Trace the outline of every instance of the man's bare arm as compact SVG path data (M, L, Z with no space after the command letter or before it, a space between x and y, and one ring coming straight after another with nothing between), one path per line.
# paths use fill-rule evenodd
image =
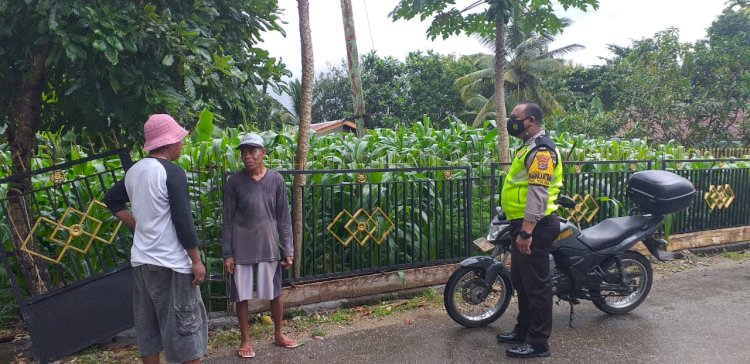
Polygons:
M133 231L135 231L136 226L136 222L130 210L121 210L114 214L114 215Z

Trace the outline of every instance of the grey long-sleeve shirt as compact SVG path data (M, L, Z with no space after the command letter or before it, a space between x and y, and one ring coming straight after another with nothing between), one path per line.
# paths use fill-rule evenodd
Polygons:
M277 261L281 259L279 252L279 246L284 256L294 256L294 251L290 211L289 206L286 187L283 178L278 172L268 169L265 174L258 182L251 178L244 170L236 173L229 177L224 187L224 199L222 237L223 258L233 257L236 264L253 264L265 261Z

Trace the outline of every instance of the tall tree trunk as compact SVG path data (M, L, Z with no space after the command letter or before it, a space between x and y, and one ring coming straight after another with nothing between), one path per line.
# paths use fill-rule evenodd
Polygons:
M5 133L11 150L13 174L19 174L30 171L31 158L35 151L36 145L35 135L37 131L41 114L42 94L46 81L47 73L45 67L45 62L49 54L49 47L45 46L32 56L32 66L20 85L16 105L12 107L11 116L16 121L12 121ZM30 291L34 296L46 292L49 288L49 277L45 263L37 263L31 255L20 250L24 240L29 236L31 227L34 223L31 216L31 205L27 196L33 191L30 177L12 183L7 193L8 203L7 209L13 243L19 258L19 264L24 278ZM31 239L26 247L30 250L39 251L35 239Z
M347 53L347 58L351 83L354 114L355 121L357 128L357 136L361 138L365 135L365 125L364 121L365 105L363 87L361 79L361 70L359 60L356 37L351 0L341 0L341 5Z
M301 45L302 73L300 105L299 112L299 127L294 169L305 170L309 146L309 132L311 120L312 92L313 88L314 66L313 51L309 18L309 0L298 0L299 26ZM294 261L294 277L299 277L301 267L303 228L303 194L306 181L306 175L300 174L294 177L293 201L294 207L293 214L295 254Z
M509 139L505 123L506 114L504 84L505 44L505 24L500 16L496 21L495 48L496 52L495 57L495 75L494 90L496 109L496 122L498 133L497 139L500 162L505 163L510 163L509 144ZM503 167L503 170L507 170L509 167Z

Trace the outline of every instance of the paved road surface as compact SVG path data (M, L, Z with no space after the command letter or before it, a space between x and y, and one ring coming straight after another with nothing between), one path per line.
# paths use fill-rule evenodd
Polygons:
M576 306L577 321L574 328L568 328L568 304L555 306L553 333L550 343L553 357L527 360L533 362L574 363L750 363L750 261L738 263L727 260L720 264L695 268L685 271L657 276L649 296L641 306L631 313L620 316L612 316L601 313L588 301ZM293 350L277 348L267 345L256 345L258 356L250 361L238 358L234 352L206 359L205 363L347 363L477 363L522 362L504 355L505 345L496 343L494 336L497 332L511 330L517 311L513 303L505 315L489 327L477 329L465 329L455 323L441 310L414 311L410 314L412 325L400 323L327 337L324 341L310 340L303 346Z

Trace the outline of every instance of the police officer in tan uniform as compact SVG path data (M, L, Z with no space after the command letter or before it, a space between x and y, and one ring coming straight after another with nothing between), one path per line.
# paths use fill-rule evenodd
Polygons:
M498 341L517 345L506 350L508 356L521 358L550 356L548 342L552 325L552 290L549 255L552 244L559 233L559 220L555 212L558 207L555 202L562 186L562 160L555 144L542 128L542 112L537 104L525 101L515 107L506 123L510 135L521 139L525 142L516 152L502 189L501 205L511 223L511 234L513 241L511 249L511 280L518 294L519 313L513 332L496 335Z

